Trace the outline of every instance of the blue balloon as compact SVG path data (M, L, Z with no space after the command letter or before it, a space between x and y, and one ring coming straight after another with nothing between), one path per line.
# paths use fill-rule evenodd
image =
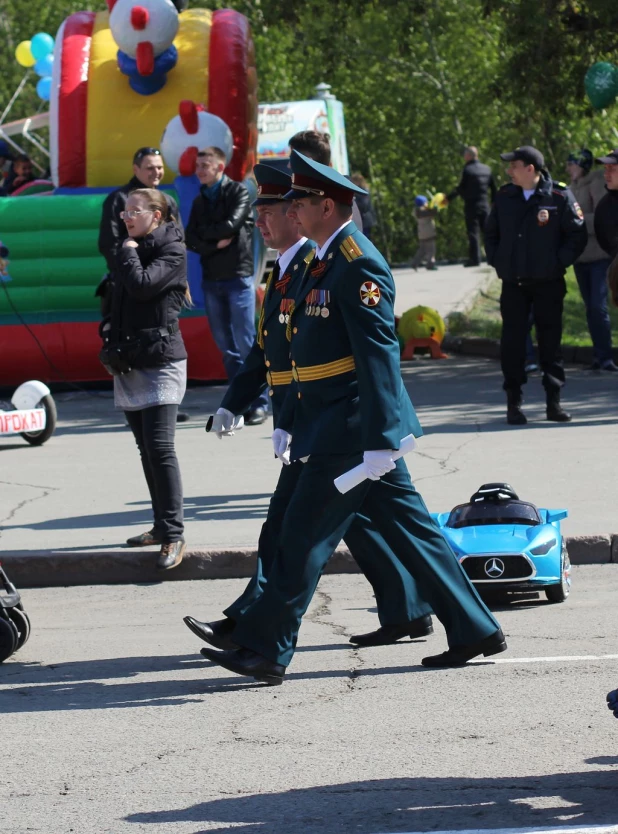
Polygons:
M51 76L53 68L54 58L53 54L49 54L35 63L34 69L37 74L42 77Z
M51 96L52 82L52 78L49 76L40 79L37 84L36 91L38 95L41 99L45 101L49 101Z
M31 40L31 53L37 62L49 55L53 52L54 46L54 38L50 35L46 33L37 33Z

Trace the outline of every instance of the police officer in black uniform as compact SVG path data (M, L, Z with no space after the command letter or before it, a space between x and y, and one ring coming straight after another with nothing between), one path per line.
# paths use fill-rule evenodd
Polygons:
M478 266L481 261L481 250L480 237L484 232L491 204L495 200L496 186L491 168L479 161L477 147L469 146L464 149L463 155L465 164L459 185L451 192L447 196L449 203L458 196L462 197L464 204L465 219L469 245L469 257L463 266L470 267Z
M507 170L512 182L499 190L486 227L486 248L488 263L495 268L503 284L500 304L502 318L501 361L507 400L507 423L514 425L526 424L527 420L521 409L522 385L526 383L526 340L530 311L533 311L546 399L546 419L557 422L568 422L572 417L561 408L559 392L565 381L561 350L563 302L566 291L564 276L567 268L574 263L586 246L587 234L583 213L570 190L563 184L553 181L546 170L543 155L534 147L522 146L509 153L501 154L501 159L510 163Z

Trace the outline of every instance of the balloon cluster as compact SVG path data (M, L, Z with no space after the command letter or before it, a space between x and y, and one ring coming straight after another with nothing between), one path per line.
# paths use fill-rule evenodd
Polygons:
M20 42L15 51L15 57L19 65L25 68L33 68L40 78L37 84L37 93L42 100L49 101L51 96L54 42L54 38L49 34L41 32L34 35L31 40Z
M604 109L613 104L618 94L618 67L612 63L606 62L598 62L591 66L586 73L584 81L584 85L586 93L593 107L598 110Z

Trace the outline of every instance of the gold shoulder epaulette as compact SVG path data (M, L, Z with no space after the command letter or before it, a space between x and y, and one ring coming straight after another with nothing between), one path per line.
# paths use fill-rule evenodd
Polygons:
M355 241L352 236L348 236L343 242L339 248L349 262L363 255L363 252Z

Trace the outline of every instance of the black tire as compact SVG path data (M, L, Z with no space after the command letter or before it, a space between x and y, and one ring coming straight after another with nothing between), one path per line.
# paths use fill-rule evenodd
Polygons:
M0 664L7 659L16 651L18 640L18 631L12 621L0 616Z
M18 642L15 651L17 651L23 647L29 638L31 629L30 619L23 609L16 607L15 608L7 609L6 612L9 618L18 630Z
M51 395L46 395L37 403L36 408L44 408L46 415L46 428L38 432L24 432L20 435L30 444L36 446L44 444L52 435L55 429L57 421L57 412L54 400Z
M563 542L561 560L561 582L557 584L546 587L545 592L547 598L550 603L562 603L567 599L570 593L570 581L569 576L571 565L567 549Z

